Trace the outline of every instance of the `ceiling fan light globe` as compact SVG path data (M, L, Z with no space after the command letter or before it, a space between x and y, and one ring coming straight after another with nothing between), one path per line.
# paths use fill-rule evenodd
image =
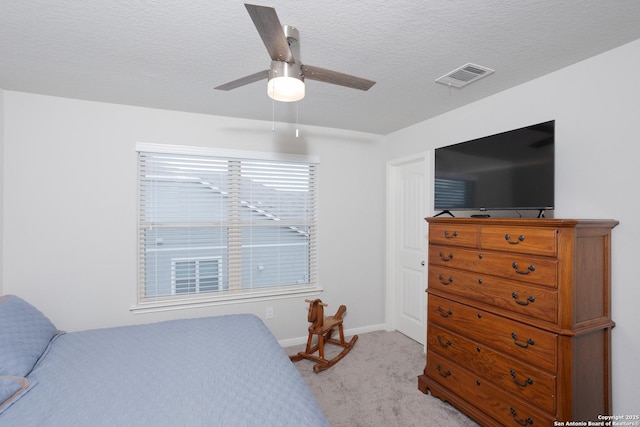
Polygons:
M276 101L287 102L294 102L303 99L305 95L305 85L303 81L297 78L288 76L282 76L280 77L274 77L268 80L268 96Z

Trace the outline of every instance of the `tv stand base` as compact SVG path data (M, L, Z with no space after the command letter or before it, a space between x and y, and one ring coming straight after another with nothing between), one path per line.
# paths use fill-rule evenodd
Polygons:
M456 217L451 213L452 212L448 210L444 210L439 213L433 216L436 217L446 214L450 215L452 217Z

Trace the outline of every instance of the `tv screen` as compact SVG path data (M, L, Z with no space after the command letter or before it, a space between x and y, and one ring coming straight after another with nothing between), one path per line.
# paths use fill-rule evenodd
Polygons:
M441 211L460 210L526 210L530 209L545 210L554 208L554 139L555 121L550 121L436 149L435 154L435 175L434 208Z

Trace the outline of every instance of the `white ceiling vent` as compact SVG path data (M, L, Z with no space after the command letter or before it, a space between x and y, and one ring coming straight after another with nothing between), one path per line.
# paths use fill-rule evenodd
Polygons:
M438 83L459 88L463 87L473 82L491 74L495 71L486 67L485 67L470 63L468 63L450 72L435 80Z

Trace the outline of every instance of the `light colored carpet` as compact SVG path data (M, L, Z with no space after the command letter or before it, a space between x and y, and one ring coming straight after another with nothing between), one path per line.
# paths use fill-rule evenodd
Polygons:
M359 339L349 354L337 364L328 370L316 373L312 369L314 362L308 360L296 361L295 365L315 396L333 427L416 426L434 426L443 427L476 426L477 424L449 404L418 391L417 376L421 374L425 365L425 357L422 345L398 332L377 331L359 335ZM327 359L338 353L342 348L332 345L327 345ZM304 350L304 345L285 348L286 353L291 355Z

